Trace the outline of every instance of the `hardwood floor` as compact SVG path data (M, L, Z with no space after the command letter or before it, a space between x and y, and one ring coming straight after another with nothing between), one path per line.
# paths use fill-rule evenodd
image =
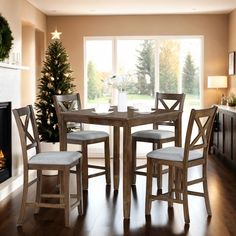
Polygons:
M97 236L126 235L133 235L137 236L146 235L193 235L199 236L208 235L221 236L236 235L236 171L229 168L222 161L212 155L209 159L208 174L210 198L213 216L209 219L207 216L203 198L197 197L189 197L190 221L190 226L185 226L182 207L176 203L172 209L167 209L167 203L163 202L153 202L151 216L146 218L144 213L145 197L145 177L141 176L137 176L137 184L132 190L132 204L130 221L123 221L122 198L122 186L120 186L119 192L113 192L113 186L105 186L105 176L89 179L89 188L88 192L84 192L85 211L83 216L79 216L76 209L72 212L70 228L64 228L64 215L62 210L54 209L41 209L38 215L34 215L32 209L28 208L26 213L25 222L22 228L17 228L16 223L18 216L21 200L22 188L12 194L4 200L0 202L0 235L4 236L19 235L33 235L38 236L45 235L66 235L93 235ZM53 187L56 180L55 176L45 177L44 189L48 189L57 190ZM191 169L190 176L195 175L199 173L199 169Z

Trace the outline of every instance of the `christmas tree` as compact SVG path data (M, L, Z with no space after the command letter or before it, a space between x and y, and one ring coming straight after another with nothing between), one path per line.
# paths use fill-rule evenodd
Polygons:
M42 76L38 87L39 91L35 105L36 111L36 119L39 133L41 141L50 142L59 142L59 133L58 122L55 109L53 103L52 95L70 94L74 91L75 85L71 84L74 79L72 76L72 72L68 60L68 55L65 49L62 44L59 40L53 40L49 45L46 54L45 60L43 63L43 67L41 71Z

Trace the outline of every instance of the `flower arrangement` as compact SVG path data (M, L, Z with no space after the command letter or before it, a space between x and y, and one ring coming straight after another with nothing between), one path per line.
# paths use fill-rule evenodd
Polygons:
M130 78L130 75L113 75L112 77L108 78L108 82L107 80L108 85L110 85L114 88L118 89L120 91L126 91L129 85L130 81L129 82Z

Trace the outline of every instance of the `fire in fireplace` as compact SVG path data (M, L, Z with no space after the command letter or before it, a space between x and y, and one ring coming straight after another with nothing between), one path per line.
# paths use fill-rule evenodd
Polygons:
M0 183L11 177L11 160L12 156L11 143L11 102L0 102Z
M4 169L5 167L6 169L6 160L2 150L0 148L0 170Z

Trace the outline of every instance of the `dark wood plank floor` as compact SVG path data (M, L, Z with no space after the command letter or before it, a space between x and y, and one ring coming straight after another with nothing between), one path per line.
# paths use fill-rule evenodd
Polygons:
M70 235L93 235L97 236L126 235L193 235L199 236L206 235L221 236L236 235L236 171L229 168L216 158L212 156L209 159L209 190L213 216L209 219L207 216L203 199L199 197L189 197L190 218L191 222L188 228L184 223L182 208L180 205L175 204L173 209L167 209L167 203L159 202L154 202L152 208L151 217L145 218L144 208L145 198L145 177L138 176L136 188L132 188L132 202L131 217L129 222L123 220L122 201L122 190L121 185L118 193L114 192L112 187L106 187L104 177L93 178L89 182L89 189L87 193L84 193L85 207L85 212L84 216L78 216L76 208L72 213L71 228L65 228L63 211L54 209L41 209L39 215L34 215L32 209L28 209L25 219L25 222L22 228L15 228L20 206L22 190L21 188L2 201L0 203L0 235L4 236L19 235L61 235L65 236ZM53 191L56 178L54 177L48 177L44 187ZM195 175L199 173L199 169L192 169L190 175Z

